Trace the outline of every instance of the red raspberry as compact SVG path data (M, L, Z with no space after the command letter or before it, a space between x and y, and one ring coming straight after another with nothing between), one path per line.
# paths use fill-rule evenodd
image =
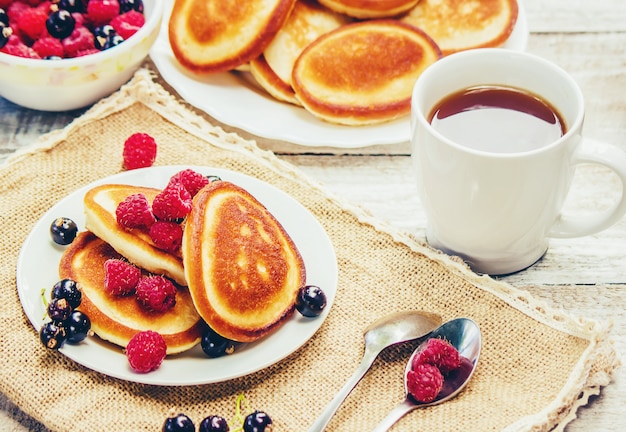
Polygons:
M444 375L460 367L460 357L459 353L455 347L445 340L438 338L430 338L420 351L414 358L413 364L413 368L420 364L430 364L436 366Z
M18 23L20 15L30 8L26 3L21 1L13 1L5 10L8 16L11 23Z
M190 194L180 182L170 182L155 198L152 204L154 215L160 220L165 220L174 221L186 217L192 209L192 198Z
M150 228L149 234L152 241L158 248L171 253L177 252L180 248L182 242L183 232L182 227L177 223L169 221L156 221Z
M208 178L197 172L191 169L187 169L177 173L170 179L170 183L173 182L180 182L193 198L197 193L201 189L209 183Z
M159 333L150 330L146 330L135 334L128 343L126 347L126 355L130 365L133 370L140 373L147 373L155 370L160 366L166 355L167 346L165 340Z
M119 15L120 11L120 6L118 0L90 0L87 4L87 18L93 27L101 26L107 24L115 17Z
M153 137L144 133L135 133L128 137L124 143L123 154L123 167L128 170L145 167L150 167L155 161L157 153L157 145Z
M104 264L105 276L104 287L106 292L112 295L119 296L124 296L133 293L141 277L141 273L140 269L125 261L118 259L108 259Z
M46 21L49 14L38 8L28 8L21 13L17 22L17 27L20 34L26 36L30 41L34 41L38 39L42 33L46 32Z
M116 219L119 225L126 228L150 227L155 222L155 218L150 208L150 205L146 197L142 193L137 193L129 196L119 203L116 209Z
M409 393L416 401L426 403L433 401L437 397L443 386L443 375L436 366L429 364L420 364L407 373L407 389Z
M64 51L61 41L55 38L49 36L47 37L42 37L34 42L32 47L35 52L42 58L54 56L63 57Z
M33 49L22 42L19 37L14 34L10 36L8 41L4 47L0 51L1 52L12 55L25 58L39 59L41 58Z
M136 293L137 299L142 306L148 310L154 312L164 312L172 308L176 303L176 288L170 280L162 276L156 276L142 277L136 287Z
M86 22L85 16L83 13L77 12L72 12L71 14L75 21L75 27L78 27L85 26L85 20Z
M122 38L127 39L136 33L145 23L145 18L142 13L134 10L122 14L115 17L111 20L110 24Z
M91 49L83 50L77 52L75 56L76 58L88 55L95 54L101 52L101 51L95 48Z
M4 9L6 11L9 6L13 1L14 0L0 0L0 8Z
M39 0L24 0L33 7L36 7L41 10L48 14L50 13L50 8L52 4L52 2L51 1Z
M77 26L72 33L61 41L64 48L65 56L67 58L76 57L79 52L95 49L93 34L84 26Z

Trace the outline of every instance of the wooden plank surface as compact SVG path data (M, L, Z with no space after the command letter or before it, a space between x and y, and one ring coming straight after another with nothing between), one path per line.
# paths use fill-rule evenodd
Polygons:
M590 138L612 143L626 150L626 2L619 0L523 0L530 30L528 51L551 60L568 71L580 85L586 101L585 135ZM578 239L552 241L548 254L538 264L523 272L504 278L508 283L525 289L554 307L593 318L613 320L615 326L613 336L618 354L626 353L626 217L613 227L599 234ZM312 148L258 139L260 146L274 151L339 197L364 208L383 221L423 238L426 220L416 195L408 144L369 147L357 149ZM42 133L62 127L81 114L82 110L68 113L44 113L20 108L0 98L0 163L16 150L30 144ZM626 425L623 413L626 399L626 369L621 367L615 375L615 382L606 388L590 405L578 411L579 418L565 429L569 432L600 431L623 431ZM579 168L567 208L571 213L582 213L605 207L619 192L619 185L605 170L591 166ZM0 431L47 430L28 417L0 394Z

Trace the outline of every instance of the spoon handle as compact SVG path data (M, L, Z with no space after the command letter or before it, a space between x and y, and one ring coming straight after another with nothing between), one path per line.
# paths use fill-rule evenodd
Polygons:
M334 414L345 399L362 378L372 365L379 352L374 352L366 348L364 355L359 365L353 374L335 396L308 430L308 432L320 432L324 430Z
M402 403L398 404L395 408L391 410L383 420L374 428L372 432L383 432L387 431L399 420L405 415L417 407L416 405L412 403L406 398Z

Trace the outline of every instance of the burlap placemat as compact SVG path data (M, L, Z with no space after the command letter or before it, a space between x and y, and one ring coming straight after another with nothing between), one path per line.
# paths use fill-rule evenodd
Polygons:
M172 408L186 413L197 423L209 413L233 417L236 397L243 391L251 407L270 412L278 431L304 431L352 373L363 353L362 329L384 314L407 309L438 311L444 318L471 317L480 325L484 339L479 368L464 393L448 403L409 414L396 426L396 430L463 431L560 429L575 416L575 409L608 382L618 361L608 338L610 325L554 310L511 286L471 273L462 265L423 246L411 236L382 225L362 211L337 200L295 168L236 135L225 133L183 106L154 82L148 70L140 70L131 82L63 130L45 136L35 146L11 159L0 171L0 220L3 231L0 241L3 263L0 272L2 324L0 390L23 410L53 430L157 431ZM219 167L242 172L277 186L306 206L320 221L335 246L340 271L336 301L321 329L306 345L286 359L258 373L217 384L183 387L159 387L122 381L88 370L58 353L45 350L21 308L16 289L16 261L23 241L42 213L73 190L89 182L121 171L121 146L126 137L137 130L152 134L160 145L156 165L190 164ZM402 372L412 345L385 352L333 418L328 430L364 431L372 429L403 396Z

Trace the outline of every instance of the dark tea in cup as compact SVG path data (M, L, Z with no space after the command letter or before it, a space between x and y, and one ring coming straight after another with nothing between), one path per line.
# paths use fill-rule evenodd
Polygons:
M464 51L446 56L429 66L417 79L412 96L411 113L411 152L419 199L427 217L426 240L432 247L462 258L477 272L498 275L519 271L531 265L546 253L550 238L571 238L597 233L617 222L626 212L626 154L618 147L593 141L583 144L582 130L585 106L582 91L567 72L545 59L528 53L496 48L485 48ZM583 164L600 165L612 171L622 183L620 198L611 207L587 214L562 214L577 167Z
M525 91L510 87L494 86L477 86L453 93L441 100L433 109L429 117L429 121L435 130L456 143L476 150L495 153L516 153L532 151L553 143L566 133L566 126L559 112L546 101Z

